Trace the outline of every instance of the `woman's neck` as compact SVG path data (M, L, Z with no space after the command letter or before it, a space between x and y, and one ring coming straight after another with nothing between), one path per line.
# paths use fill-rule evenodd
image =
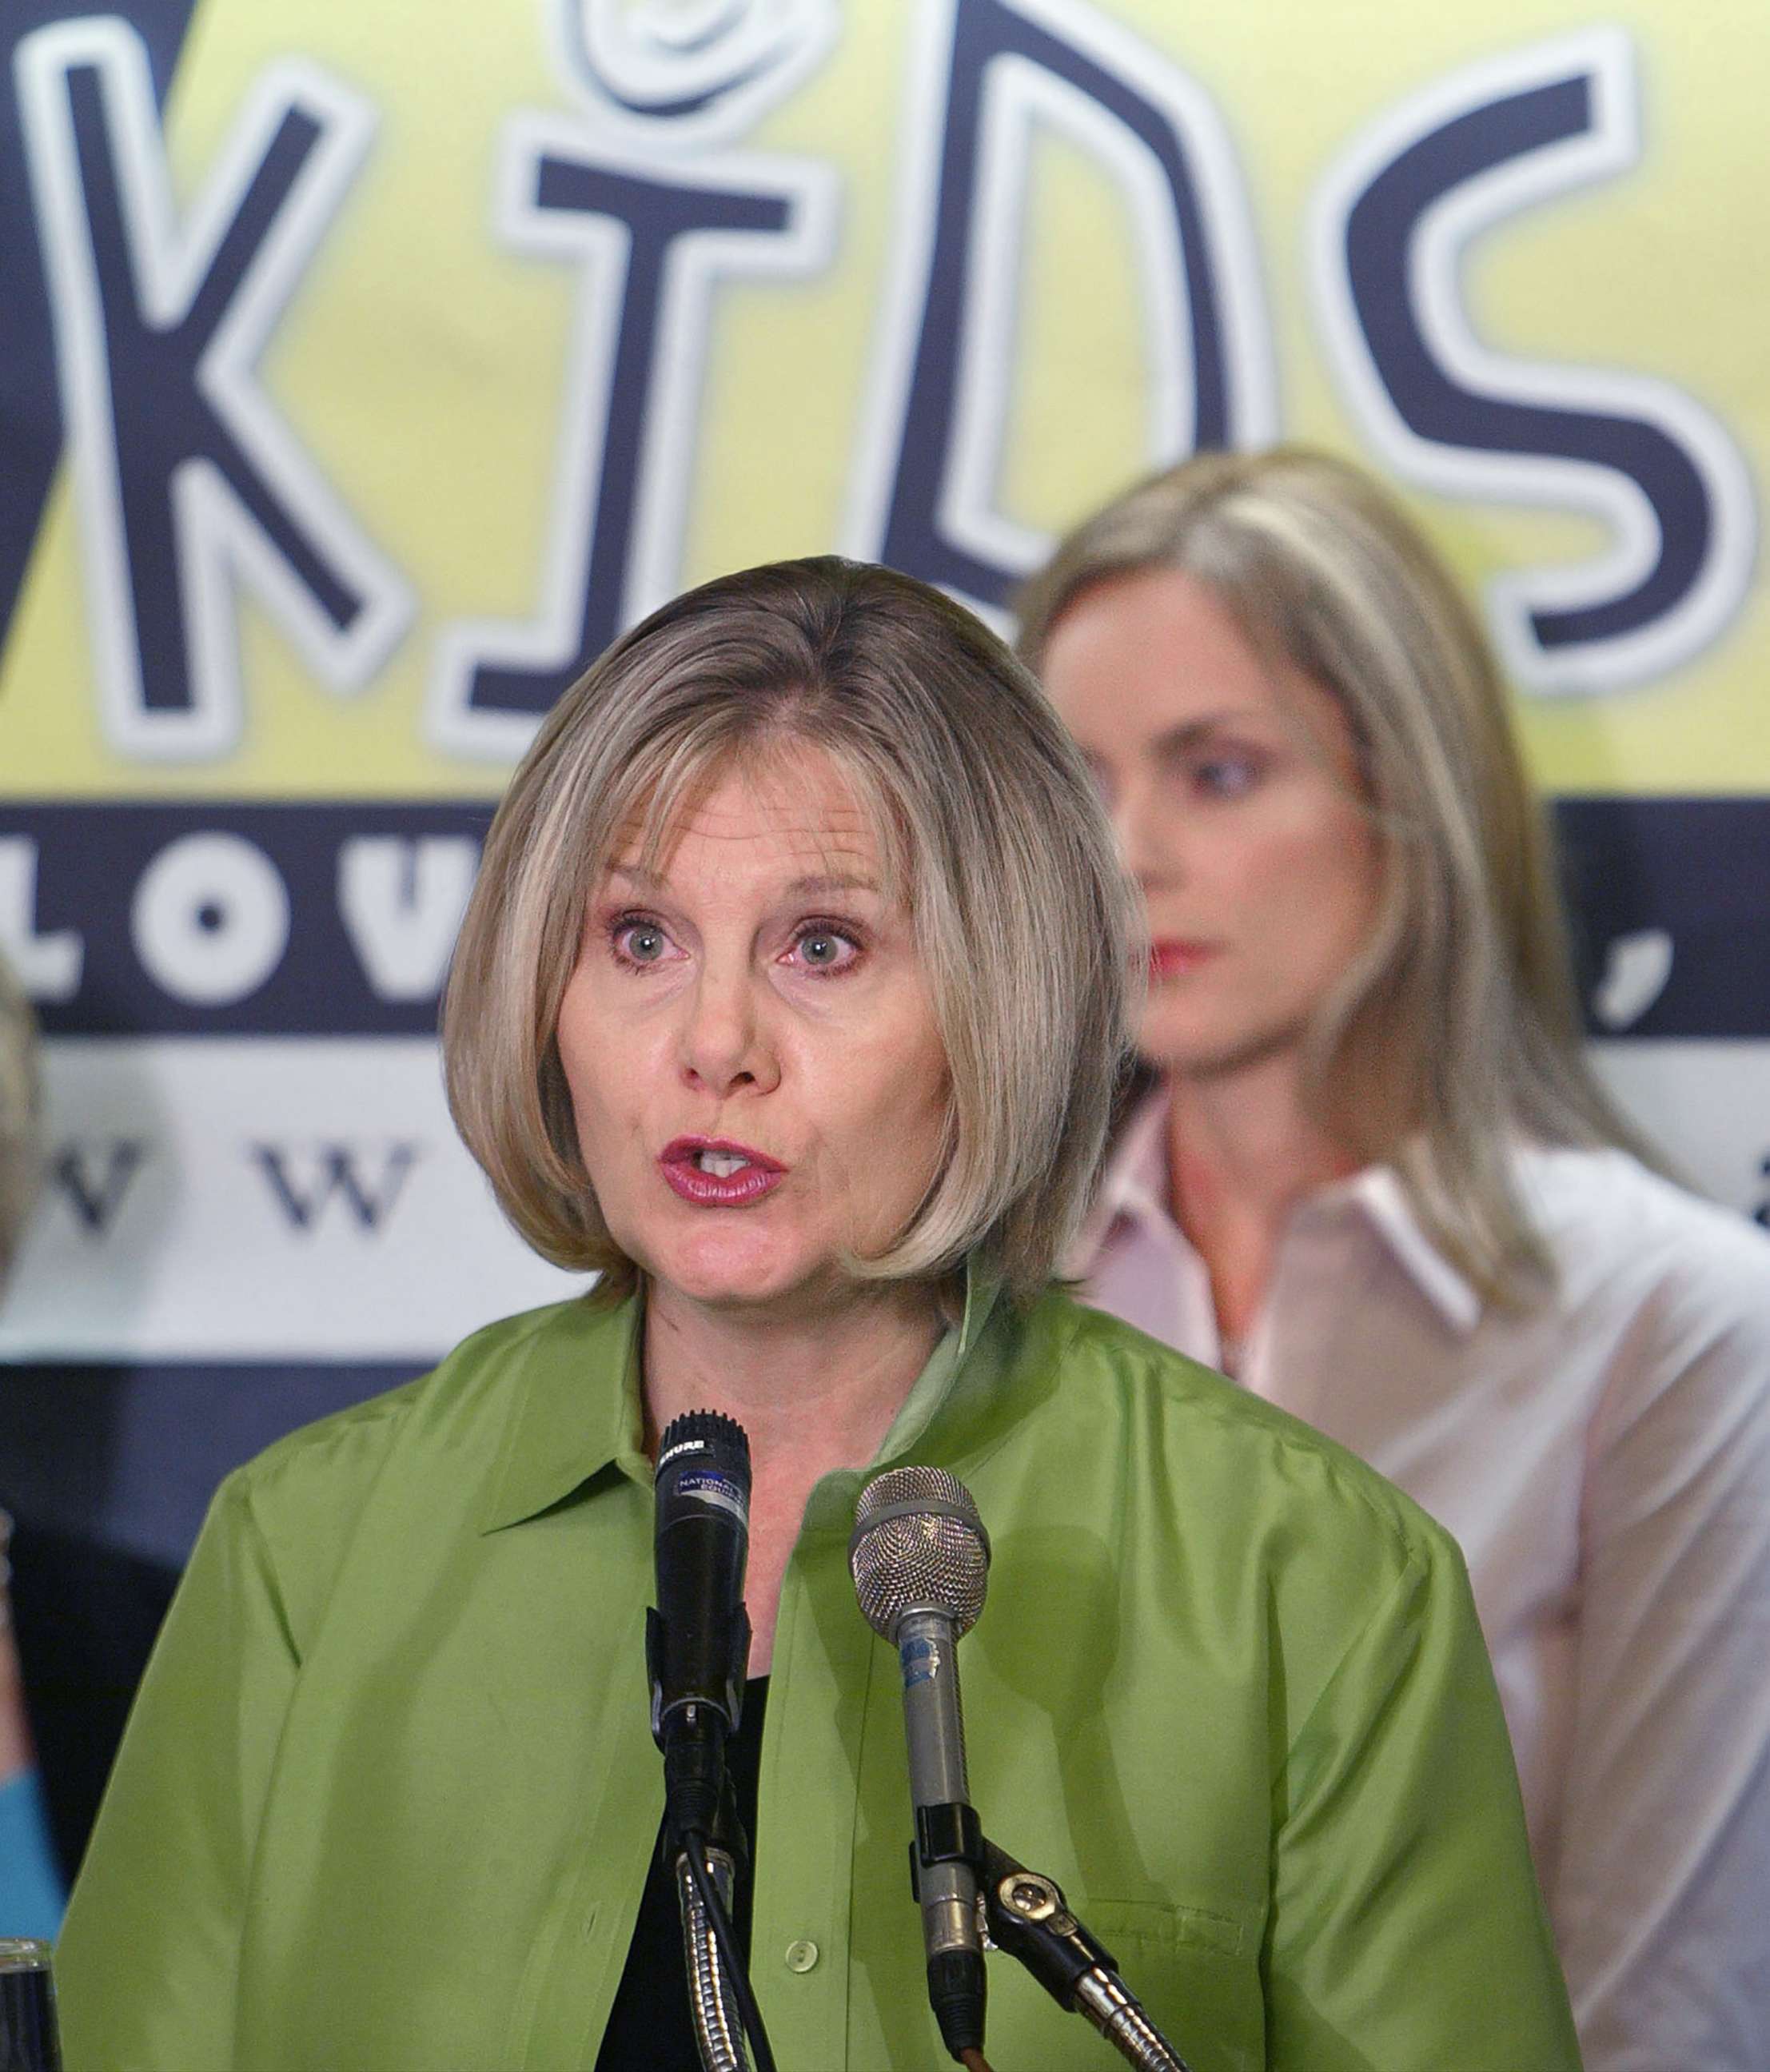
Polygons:
M1171 1075L1167 1145L1170 1207L1208 1272L1220 1330L1225 1339L1240 1340L1250 1328L1267 1292L1285 1226L1299 1202L1315 1190L1356 1170L1357 1159L1313 1117L1305 1100L1299 1063L1289 1054L1267 1058L1220 1075Z
M887 1286L797 1307L790 1314L706 1309L654 1285L647 1292L644 1346L644 1399L648 1447L672 1418L690 1408L718 1408L744 1424L759 1472L771 1460L788 1453L801 1462L815 1455L821 1474L838 1466L860 1466L873 1457L943 1332L938 1297L932 1289Z
M657 1436L675 1416L695 1408L721 1410L743 1425L750 1443L752 1485L745 1599L753 1630L748 1671L754 1677L768 1671L783 1581L811 1491L823 1475L871 1462L945 1329L936 1294L930 1289L883 1288L779 1316L707 1310L653 1285L646 1301L643 1367L647 1448L655 1455Z

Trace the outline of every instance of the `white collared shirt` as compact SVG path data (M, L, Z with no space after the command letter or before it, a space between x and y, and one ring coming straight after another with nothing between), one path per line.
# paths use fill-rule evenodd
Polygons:
M1423 1232L1393 1170L1373 1167L1306 1200L1283 1232L1266 1301L1234 1363L1243 1385L1324 1431L1373 1464L1453 1531L1463 1548L1513 1738L1534 1852L1572 1993L1589 2072L1766 2072L1770 2065L1770 1243L1743 1220L1677 1190L1620 1151L1533 1149L1517 1153L1517 1180L1556 1262L1554 1295L1521 1315L1489 1306ZM1130 1120L1075 1270L1088 1299L1210 1365L1222 1352L1206 1268L1167 1209L1167 1101L1159 1092Z

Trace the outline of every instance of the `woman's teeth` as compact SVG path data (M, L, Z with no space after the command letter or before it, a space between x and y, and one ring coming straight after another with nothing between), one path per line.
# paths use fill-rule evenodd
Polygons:
M751 1161L738 1154L702 1149L695 1154L695 1162L700 1170L710 1176L722 1178L730 1177L747 1166Z

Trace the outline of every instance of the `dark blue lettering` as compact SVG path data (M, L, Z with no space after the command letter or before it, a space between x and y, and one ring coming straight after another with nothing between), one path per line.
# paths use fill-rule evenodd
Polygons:
M565 457L562 465L595 469L595 500L570 654L562 662L541 667L484 657L471 669L466 702L471 713L535 717L545 713L578 673L622 628L647 422L661 355L681 342L669 339L661 322L673 246L697 233L722 232L778 239L792 222L793 202L786 195L654 179L632 170L548 150L537 154L533 207L539 212L607 218L624 227L630 240L623 275L607 291L620 297L619 323L600 422L594 426L592 453Z
M1206 448L1231 443L1237 427L1236 371L1229 363L1223 289L1213 261L1194 154L1172 116L1119 72L1000 0L963 0L953 8L953 30L931 258L879 555L888 563L987 604L1002 605L1024 571L1005 567L949 536L939 515L957 415L967 278L977 263L974 204L979 171L980 119L991 64L1006 55L1023 58L1080 89L1145 146L1159 166L1171 198L1190 319L1195 446Z
M1595 123L1592 76L1580 71L1471 109L1416 139L1373 179L1350 210L1345 226L1345 261L1352 300L1376 370L1397 413L1415 436L1452 448L1580 462L1615 471L1637 484L1658 521L1659 551L1649 572L1623 592L1572 608L1536 608L1528 616L1535 640L1545 652L1619 639L1669 617L1706 572L1714 520L1705 479L1687 450L1662 426L1639 417L1480 393L1446 369L1426 335L1410 284L1410 249L1424 213L1469 181L1589 133Z
M306 1232L314 1227L327 1202L335 1196L344 1201L360 1230L377 1231L390 1215L422 1147L407 1141L391 1145L385 1154L380 1181L372 1187L360 1173L356 1151L347 1144L327 1144L317 1147L318 1181L303 1188L290 1174L288 1148L264 1142L251 1146L251 1156L265 1175L282 1211L292 1227Z

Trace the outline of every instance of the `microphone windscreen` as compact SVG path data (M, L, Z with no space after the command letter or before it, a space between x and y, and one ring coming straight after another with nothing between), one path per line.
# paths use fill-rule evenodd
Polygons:
M682 1494L727 1510L747 1527L751 1467L747 1437L741 1424L719 1412L698 1410L680 1414L665 1427L660 1438L654 1482L673 1498Z
M861 1492L850 1550L850 1567L861 1610L875 1631L895 1645L899 1622L911 1611L936 1611L952 1621L955 1640L969 1630L983 1608L990 1556L989 1542L976 1503L962 1482L945 1470L929 1466L909 1466L886 1471Z

